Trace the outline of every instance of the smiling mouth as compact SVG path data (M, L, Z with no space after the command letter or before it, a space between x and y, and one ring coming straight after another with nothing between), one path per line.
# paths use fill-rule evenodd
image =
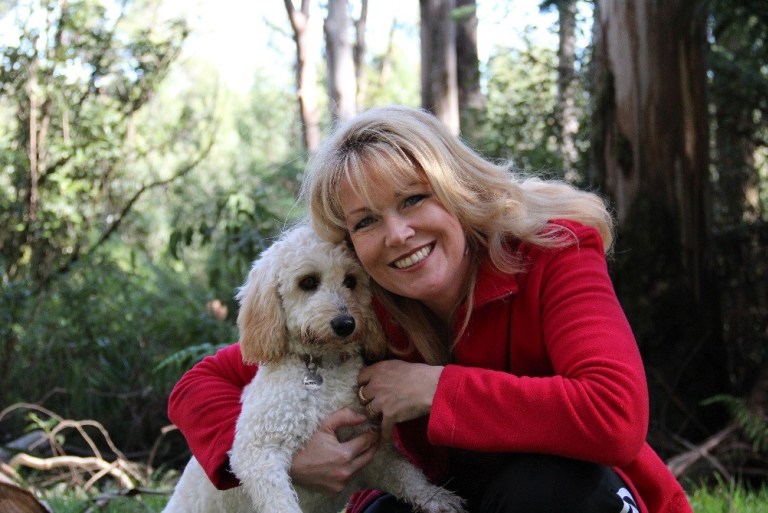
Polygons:
M399 269L406 269L415 265L424 260L432 251L434 247L434 244L429 244L431 245L426 246L412 254L404 258L397 260L393 262L393 266Z

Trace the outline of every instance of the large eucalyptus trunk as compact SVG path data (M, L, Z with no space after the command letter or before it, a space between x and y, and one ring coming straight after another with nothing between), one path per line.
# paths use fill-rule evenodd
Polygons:
M668 0L661 2L646 0L599 0L597 4L596 61L599 66L597 104L601 118L596 131L596 163L605 186L615 204L620 224L625 223L637 199L650 198L665 215L669 224L675 227L680 245L679 261L697 295L701 293L707 228L705 205L708 178L708 122L706 92L706 16L694 0Z
M706 12L696 0L597 0L595 17L595 102L593 144L596 178L612 202L618 218L618 237L612 265L617 291L637 336L652 378L652 393L658 408L652 413L675 426L664 426L669 431L689 426L695 406L681 412L676 406L684 396L686 404L696 404L723 389L727 378L723 369L711 363L725 359L720 337L717 285L712 276L707 213L709 160L706 49Z

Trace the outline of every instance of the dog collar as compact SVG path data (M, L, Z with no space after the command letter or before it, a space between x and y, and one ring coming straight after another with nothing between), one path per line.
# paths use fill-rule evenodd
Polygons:
M317 390L322 386L324 379L317 369L322 366L323 358L307 354L303 354L302 359L306 367L305 373L303 377L303 383L306 388L310 390ZM332 366L344 363L352 357L349 353L343 352L332 355L336 358L327 358L326 362Z
M353 354L348 352L340 352L322 356L318 356L310 354L302 354L301 356L302 360L307 367L312 364L316 367L322 367L327 368L339 365L348 362L353 356Z
M303 383L306 388L312 391L317 390L323 385L323 376L317 371L318 361L314 359L312 355L305 355L304 358L306 369L303 379Z

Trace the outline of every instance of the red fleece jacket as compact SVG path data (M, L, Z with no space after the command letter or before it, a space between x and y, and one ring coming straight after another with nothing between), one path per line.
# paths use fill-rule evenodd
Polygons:
M518 250L526 263L526 272L513 275L499 273L488 261L480 265L469 323L456 347L454 363L444 367L429 416L399 425L396 433L404 450L435 481L451 471L446 466L445 447L495 452L533 452L555 454L612 466L630 487L643 513L688 513L692 511L681 486L645 440L649 413L646 381L638 348L609 278L602 242L596 230L571 222L557 222L576 236L578 242L564 249L545 249L524 244ZM172 392L169 403L169 418L181 429L191 449L215 485L221 489L238 485L236 479L228 470L227 452L231 448L242 388L252 379L257 369L243 364L237 343L205 359L184 375ZM382 315L382 320L393 347L406 347L405 334ZM371 493L357 494L348 512L357 513L373 497ZM416 354L406 360L420 361Z

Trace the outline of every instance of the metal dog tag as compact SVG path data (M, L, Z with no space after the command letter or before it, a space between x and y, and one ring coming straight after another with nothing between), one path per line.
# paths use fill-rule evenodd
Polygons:
M311 360L307 365L307 369L305 374L303 378L303 383L306 388L312 391L317 390L321 387L323 383L323 379L321 375L317 372L317 365Z

